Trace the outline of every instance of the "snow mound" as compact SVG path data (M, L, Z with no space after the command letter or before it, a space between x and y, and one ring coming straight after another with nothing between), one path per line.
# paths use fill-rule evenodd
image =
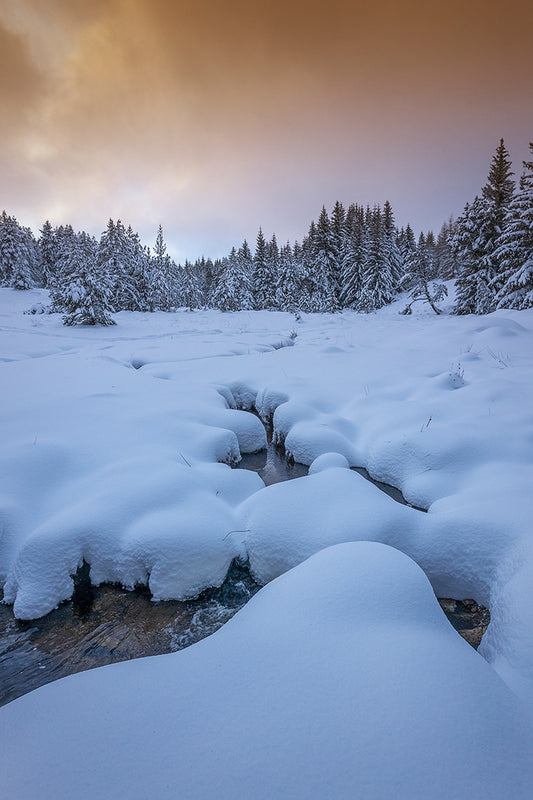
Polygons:
M303 421L292 426L285 439L285 446L288 457L299 463L310 465L317 457L326 453L336 452L344 456L350 465L358 465L357 451L351 442L341 433L335 430L329 424Z
M277 407L283 403L285 403L290 399L285 392L267 387L264 387L259 391L255 400L255 407L262 420L266 423L270 423Z
M265 428L259 419L253 414L240 410L226 409L203 411L202 416L203 421L214 427L218 427L230 430L236 435L240 453L255 453L267 447L267 440Z
M411 560L397 551L373 542L340 545L323 551L263 589L233 619L211 637L175 654L126 662L78 674L42 687L0 709L0 783L4 797L68 800L75 785L78 799L117 797L199 800L235 797L376 798L466 800L472 798L530 800L532 776L532 731L513 695L484 660L450 628L425 577Z
M398 504L357 473L346 469L344 465L326 469L317 473L288 482L269 486L245 500L239 509L244 521L243 528L247 529L246 544L251 569L257 581L264 584L303 561L311 555L326 547L338 543L359 540L384 540L403 549L409 548L412 535L418 530L420 512Z
M232 381L227 387L233 399L234 405L230 406L244 410L251 410L255 405L257 395L257 391L250 387L247 383L240 381Z
M342 454L333 452L335 453L326 453L316 458L309 467L309 475L315 474L322 471L333 468L340 468L349 469L350 466L348 461Z
M242 554L239 543L230 533L241 526L233 508L250 494L255 492L264 484L255 473L237 472L222 464L185 465L173 460L150 460L146 456L114 463L69 486L70 502L63 501L60 509L46 518L25 540L18 550L9 570L4 589L4 602L14 603L14 613L20 619L30 619L42 616L70 597L73 590L72 576L84 559L90 566L92 583L117 582L132 588L139 583L148 584L155 599L186 599L196 595L206 587L221 585L233 557Z
M277 406L273 415L273 435L274 441L278 444L284 444L287 435L291 429L296 423L312 419L317 417L317 411L310 406L304 403L296 401L288 401Z

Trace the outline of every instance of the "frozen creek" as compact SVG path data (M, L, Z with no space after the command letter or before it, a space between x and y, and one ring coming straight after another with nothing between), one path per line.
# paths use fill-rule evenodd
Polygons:
M0 706L42 685L80 671L125 660L177 651L213 633L235 614L260 588L245 566L234 563L221 587L203 592L197 599L185 602L175 600L153 603L148 588L142 587L132 592L115 585L91 586L89 565L84 564L74 578L75 590L72 599L42 618L28 621L14 619L11 606L0 604ZM257 453L243 455L238 468L256 471L267 485L307 475L308 467L298 463L288 463L283 448L274 446L269 431L267 448ZM489 611L470 600L439 599L441 607L455 629L477 650L489 622ZM355 470L399 503L407 503L397 488L372 479L363 467Z

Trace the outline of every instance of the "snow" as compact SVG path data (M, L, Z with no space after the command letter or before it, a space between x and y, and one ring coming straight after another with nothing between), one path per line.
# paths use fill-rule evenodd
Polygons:
M373 314L293 315L279 312L119 313L112 328L65 328L58 315L22 313L47 301L46 291L1 289L0 528L0 575L5 597L21 620L45 614L73 593L72 575L85 559L93 582L148 583L155 599L188 598L221 583L233 558L248 558L255 577L267 586L216 635L178 654L100 669L46 686L0 710L5 796L66 798L75 780L83 796L175 796L206 797L231 796L523 797L532 776L524 760L530 741L522 713L533 719L533 541L531 532L533 469L533 312L502 310L486 316L436 316L423 306L401 317L405 298ZM310 465L309 476L266 487L255 473L230 468L242 455L265 447L265 430L259 418L272 422L275 437L294 459ZM450 629L429 586L439 597L472 598L490 607L491 622L477 655ZM365 467L373 478L397 487L415 508L400 505L349 467Z
M319 456L313 461L309 467L309 474L315 474L324 470L334 468L334 467L349 469L349 462L344 456L337 452L328 452L330 453L325 453Z
M132 661L81 673L43 687L2 709L0 786L3 796L62 800L72 796L73 786L80 800L93 797L166 798L292 797L439 798L530 798L532 730L516 698L484 660L454 633L442 614L425 575L409 558L392 548L372 543L349 543L324 550L269 585L216 634L176 654Z

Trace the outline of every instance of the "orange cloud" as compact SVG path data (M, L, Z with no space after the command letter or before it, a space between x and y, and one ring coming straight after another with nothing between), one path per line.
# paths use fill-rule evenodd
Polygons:
M330 3L266 1L260 5L240 0L205 0L197 4L167 0L17 0L0 0L0 74L15 76L1 92L10 110L6 130L10 160L0 164L7 181L6 199L17 213L35 225L52 214L65 214L75 225L100 230L109 215L125 218L147 235L160 222L186 248L219 252L238 237L254 235L259 223L284 237L302 235L311 216L338 197L363 202L390 200L416 225L434 224L459 209L482 179L499 136L526 152L533 125L529 87L533 64L530 35L533 12L529 0L511 0L504 8L481 0L451 0L445 6L432 0L383 1L378 5L337 0Z

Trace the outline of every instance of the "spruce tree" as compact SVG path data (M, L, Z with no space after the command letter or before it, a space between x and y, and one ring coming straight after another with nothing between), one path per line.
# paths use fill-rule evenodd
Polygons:
M230 311L249 310L253 308L253 302L250 275L243 270L243 263L234 247L233 247L230 256L222 260L220 273L218 277L216 286L212 294L211 301L212 305L222 311Z
M504 221L512 202L514 190L510 160L502 138L492 161L487 182L483 188L481 197L476 197L474 201L457 221L457 229L452 241L453 252L461 262L461 271L456 283L457 297L455 312L459 314L475 313L484 314L494 310L496 303L496 295L501 287L501 267L496 252L498 240L502 233Z
M438 277L443 280L449 280L458 276L458 263L454 255L451 242L455 233L455 221L451 218L443 224L437 238L435 249L436 267Z
M383 210L383 232L382 236L383 244L383 258L389 269L391 277L393 293L396 293L399 289L403 274L401 257L397 243L397 230L395 224L393 211L390 202L387 200L384 205Z
M112 306L115 311L124 310L138 310L141 306L135 272L136 266L134 258L134 241L129 237L121 220L114 221L109 219L106 230L102 233L99 244L97 257L99 272L108 274L112 287Z
M356 308L358 303L361 290L363 267L366 262L368 251L368 239L364 216L364 208L357 206L350 206L348 213L348 228L341 252L340 306L346 308Z
M265 308L274 308L276 304L276 293L275 289L279 273L280 265L280 253L275 233L267 244L267 267L269 278L269 282L265 292L266 296L266 303Z
M38 240L38 248L43 278L43 282L46 287L51 287L55 282L57 270L58 248L54 230L50 222L46 219L40 232L40 236Z
M340 298L342 278L342 256L345 240L348 234L347 214L342 203L336 200L331 216L330 224L336 258L334 267L333 286L338 307Z
M294 313L299 307L301 296L301 285L298 267L295 261L292 249L288 241L285 246L281 248L280 255L280 266L278 278L276 286L276 305L280 310Z
M375 311L392 301L393 291L393 277L387 247L384 241L384 230L383 217L380 207L376 206L370 216L368 227L369 240L367 256L362 271L361 289L357 304L357 310L367 313Z
M112 285L110 277L106 272L100 271L97 264L95 247L90 237L83 233L72 240L68 253L64 251L61 278L61 288L56 290L60 297L60 303L65 313L63 319L64 325L102 325L107 326L116 324L110 315Z
M511 205L504 222L504 229L497 242L496 256L500 264L499 289L495 299L499 308L510 308L523 309L533 307L533 160L523 162L524 171L520 180L519 190ZM533 157L533 142L529 146Z
M338 285L337 281L338 267L338 254L336 250L334 238L329 219L325 207L323 207L314 232L309 265L306 278L310 283L310 311L317 312L331 312L338 308L337 299Z
M401 314L410 314L413 303L419 300L428 304L436 314L442 313L436 304L447 295L447 289L445 285L434 281L434 266L432 262L432 244L431 239L428 247L427 239L421 232L416 250L410 264L410 271L407 282L411 288L410 295L411 300Z
M149 274L147 284L147 302L149 311L168 311L175 303L175 277L173 273L175 268L166 250L166 245L164 241L162 226L159 224L153 256L150 261Z
M253 259L252 282L252 287L254 302L254 307L259 310L269 308L273 303L274 288L273 285L273 278L267 244L260 226L257 236L255 254Z
M32 274L34 267L34 254L29 239L28 232L21 228L15 217L8 215L4 210L0 218L0 285L11 286L18 289L25 289L33 285Z

